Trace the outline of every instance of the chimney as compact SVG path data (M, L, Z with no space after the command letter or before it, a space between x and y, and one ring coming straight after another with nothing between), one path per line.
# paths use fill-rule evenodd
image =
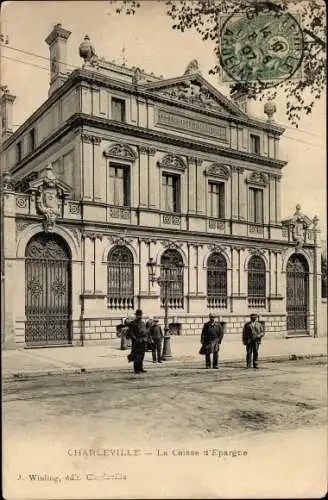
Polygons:
M71 33L69 30L64 29L60 23L59 23L54 26L52 30L45 40L49 46L50 54L50 82L49 95L66 81L67 77L67 41Z
M8 89L6 87L0 99L1 119L1 136L2 140L6 140L13 132L13 104L16 98L16 96L10 94Z

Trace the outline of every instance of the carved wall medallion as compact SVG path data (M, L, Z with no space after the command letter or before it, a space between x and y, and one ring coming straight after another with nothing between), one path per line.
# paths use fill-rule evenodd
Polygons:
M61 181L57 179L55 174L51 165L49 165L42 174L40 178L30 183L29 191L36 192L36 207L38 212L44 216L43 226L46 232L53 230L57 218L61 215L62 199L71 194L67 185Z
M17 196L16 199L16 204L17 208L27 208L28 204L28 199L27 197Z
M99 145L101 142L101 137L96 136L89 134L82 134L81 137L82 141L86 143L92 143L96 145Z
M261 257L261 256L265 255L265 250L261 248L248 248L249 253L253 256L257 256Z
M69 213L76 215L79 215L80 213L80 204L78 203L70 202L69 205Z

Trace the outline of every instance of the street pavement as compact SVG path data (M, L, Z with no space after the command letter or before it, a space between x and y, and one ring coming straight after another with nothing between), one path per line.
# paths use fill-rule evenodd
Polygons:
M110 340L103 345L68 346L64 347L6 350L2 352L2 377L6 379L51 374L114 370L122 370L131 371L132 367L127 361L128 350L120 351L120 338ZM260 348L260 360L293 359L300 357L327 356L327 337L297 337L299 338L264 339ZM171 343L172 358L161 365L160 369L165 369L165 365L184 364L195 364L196 369L204 365L204 357L199 355L200 341L199 336L171 336ZM220 350L220 363L239 362L245 360L245 351L240 336L226 336ZM151 353L147 352L145 358L145 364L151 363Z

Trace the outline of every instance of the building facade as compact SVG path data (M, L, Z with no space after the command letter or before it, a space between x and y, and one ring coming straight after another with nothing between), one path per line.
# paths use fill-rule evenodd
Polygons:
M80 344L105 341L116 336L117 326L138 307L148 315L164 316L164 291L149 279L149 260L155 261L157 275L166 274L171 280L168 293L170 323L173 333L198 334L210 311L225 323L227 334L239 334L250 312L258 312L269 336L318 335L318 307L320 296L320 256L317 221L302 214L299 206L289 219L281 220L281 175L286 163L279 159L279 140L285 130L273 121L274 106L270 102L265 105L266 120L252 119L241 102L228 100L200 74L196 60L191 62L182 76L169 79L158 78L137 68L131 69L98 59L87 35L79 48L84 65L70 73L66 72L66 46L70 32L57 24L46 39L50 49L50 86L48 99L13 133L11 129L12 111L15 97L7 92L2 97L3 279L4 347Z

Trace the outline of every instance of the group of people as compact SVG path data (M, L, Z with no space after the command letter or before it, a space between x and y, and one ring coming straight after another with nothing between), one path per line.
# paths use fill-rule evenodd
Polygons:
M146 322L143 318L143 313L139 308L135 314L135 319L126 318L125 323L125 328L123 333L122 331L122 340L126 339L131 341L131 351L128 357L128 361L133 363L135 373L145 373L146 371L143 366L143 363L146 350L151 349L153 363L162 363L162 349L163 333L158 318L154 318Z
M146 322L143 318L143 313L139 308L135 314L135 318L126 318L124 332L122 335L122 341L130 340L131 351L128 357L128 361L133 363L135 373L145 373L146 371L143 366L144 357L147 350L151 350L153 363L162 363L162 351L163 333L158 318L154 318ZM206 369L218 369L219 355L219 351L224 335L223 327L220 322L215 321L214 314L209 314L209 321L204 324L201 335L201 347L199 353L205 356L205 365ZM264 335L264 331L257 314L252 313L249 321L245 323L242 334L242 341L246 348L246 367L258 369L258 358L259 346Z
M201 336L201 348L199 352L205 356L205 366L207 369L211 368L218 369L218 365L220 344L222 343L224 332L220 322L215 322L215 318L213 314L210 314L208 322L204 324ZM250 316L250 321L246 322L243 328L242 337L242 341L246 349L246 367L250 368L253 364L253 368L258 369L258 358L259 346L264 335L264 330L261 323L259 322L257 314L253 313Z

